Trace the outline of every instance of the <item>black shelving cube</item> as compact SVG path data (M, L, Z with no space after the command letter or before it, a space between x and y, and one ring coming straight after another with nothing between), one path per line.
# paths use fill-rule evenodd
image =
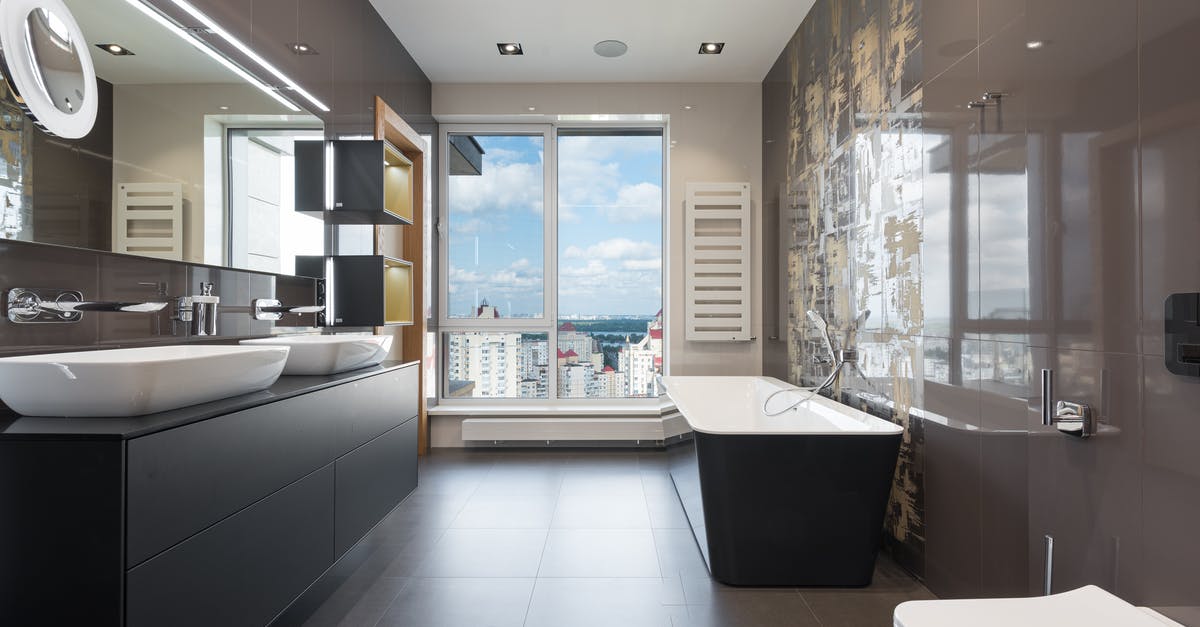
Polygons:
M411 262L380 255L348 255L332 257L332 318L326 318L330 326L355 327L409 325L414 322L412 267ZM325 257L297 257L297 273L303 268L305 275L325 277Z
M307 146L308 142L298 143L295 151L296 211L321 216L329 224L345 224L411 225L413 221L413 163L398 150L383 140L336 140L329 142L311 142L319 146ZM332 155L332 208L326 208L325 196L326 172L325 159Z

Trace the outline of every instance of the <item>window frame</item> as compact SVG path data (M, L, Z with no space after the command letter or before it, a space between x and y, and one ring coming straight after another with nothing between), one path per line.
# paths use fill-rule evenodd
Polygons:
M483 405L552 405L566 403L577 406L623 403L634 404L661 400L654 397L558 398L558 370L551 357L558 345L558 200L558 131L660 131L662 146L662 244L663 373L668 372L669 323L670 213L669 195L670 128L666 118L660 121L624 120L589 121L571 120L561 122L525 123L464 122L438 124L438 154L448 155L450 135L543 135L543 168L543 318L453 318L448 316L449 260L449 158L439 159L437 184L439 190L435 236L439 242L437 291L438 309L437 349L440 357L438 391L439 403ZM548 398L476 397L461 398L448 396L449 361L446 357L450 334L470 331L491 332L547 333L548 346Z

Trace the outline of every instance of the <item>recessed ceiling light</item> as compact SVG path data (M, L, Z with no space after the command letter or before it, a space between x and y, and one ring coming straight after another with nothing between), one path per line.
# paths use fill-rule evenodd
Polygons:
M506 56L523 55L523 49L520 43L510 42L498 43L496 44L500 54Z
M220 105L218 108L223 111L226 111L230 109L231 108L227 105Z
M596 54L602 57L611 58L619 57L625 54L629 48L624 42L617 40L602 40L594 45L593 49Z
M528 111L532 112L536 111L536 107L532 106L528 106L527 109Z
M1043 40L1030 40L1032 41L1027 41L1025 45L1027 49L1032 50L1037 50L1043 48L1047 42Z
M682 109L691 111L690 110L694 109L694 105L687 104L682 106Z
M294 54L303 56L320 54L317 50L310 45L304 42L294 42L287 44L289 50Z
M721 54L725 44L724 42L705 42L700 45L699 54Z
M135 53L122 45L114 43L101 43L96 45L97 47L115 56L133 56Z

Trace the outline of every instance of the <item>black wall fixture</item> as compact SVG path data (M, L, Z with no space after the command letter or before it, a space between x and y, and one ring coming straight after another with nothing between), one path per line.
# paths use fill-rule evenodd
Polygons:
M413 221L413 169L411 161L396 148L381 140L336 140L327 143L315 142L311 145L298 144L295 153L295 177L296 211L322 219L331 224L411 225ZM326 185L332 186L332 206L326 207ZM333 167L327 168L326 159L331 159Z
M351 327L410 325L414 322L413 294L414 286L411 262L382 255L342 255L329 258L316 256L298 256L297 272L325 277L325 259L332 259L332 277L326 277L327 289L332 291L334 308L331 315L326 318L330 326Z
M1166 367L1171 372L1178 375L1200 377L1200 293L1174 293L1166 298L1164 308L1164 355Z

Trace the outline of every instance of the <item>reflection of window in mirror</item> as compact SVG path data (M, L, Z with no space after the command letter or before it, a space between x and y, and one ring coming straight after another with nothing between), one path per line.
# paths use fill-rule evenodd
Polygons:
M296 255L322 255L324 250L323 221L294 211L294 145L302 141L321 141L324 135L320 129L274 128L228 128L227 133L227 202L226 263L232 267L287 274L294 274Z

